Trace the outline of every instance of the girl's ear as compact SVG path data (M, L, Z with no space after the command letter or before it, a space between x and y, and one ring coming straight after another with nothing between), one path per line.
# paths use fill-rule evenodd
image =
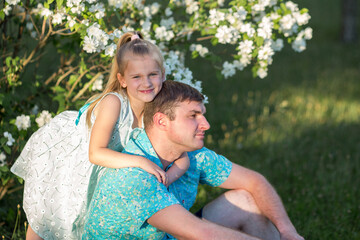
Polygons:
M126 88L127 87L126 82L123 76L119 73L116 74L118 75L116 75L119 82L122 88Z
M168 119L167 115L163 114L165 113L158 112L156 113L155 113L153 117L153 121L154 127L156 127L162 130L166 130L167 128L169 119Z

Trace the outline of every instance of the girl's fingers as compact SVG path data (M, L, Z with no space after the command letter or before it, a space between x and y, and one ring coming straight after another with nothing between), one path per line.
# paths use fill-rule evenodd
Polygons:
M160 174L156 169L153 174L161 184L162 181L162 178Z

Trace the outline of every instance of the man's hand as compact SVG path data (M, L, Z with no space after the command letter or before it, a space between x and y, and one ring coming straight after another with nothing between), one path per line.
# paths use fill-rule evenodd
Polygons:
M291 231L289 232L287 232L281 233L281 240L303 240L305 239L301 236L295 231L296 232Z

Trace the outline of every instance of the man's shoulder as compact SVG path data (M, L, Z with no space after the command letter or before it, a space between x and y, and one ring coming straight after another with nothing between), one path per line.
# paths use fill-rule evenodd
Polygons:
M217 158L223 155L218 154L215 152L205 147L201 148L201 149L190 152L188 152L189 159L190 158L195 158L197 160L203 160L208 159Z

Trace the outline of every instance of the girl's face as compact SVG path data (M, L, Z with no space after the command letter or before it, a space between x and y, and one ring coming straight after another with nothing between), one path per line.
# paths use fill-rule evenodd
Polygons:
M129 99L132 104L139 103L151 102L161 89L164 78L164 74L161 69L158 65L156 61L148 55L144 56L134 56L128 61L127 66L122 76L119 72L117 75L119 81L122 87L126 89Z

